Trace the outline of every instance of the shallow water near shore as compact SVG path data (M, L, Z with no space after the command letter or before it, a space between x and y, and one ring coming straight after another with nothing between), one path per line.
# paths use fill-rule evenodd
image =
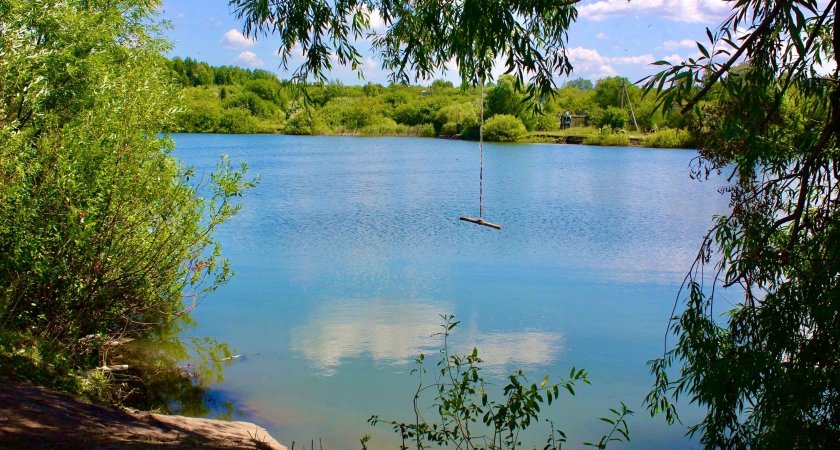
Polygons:
M211 135L174 135L177 158L208 176L222 153L248 164L252 175L260 174L260 184L244 196L242 212L217 234L237 277L204 300L194 315L200 325L188 334L226 340L241 356L227 368L224 381L212 387L287 445L321 440L326 450L357 449L362 435L371 434L370 448L393 448L396 439L388 427L371 428L365 421L372 414L403 420L412 418L411 400L417 377L409 374L419 352L434 362L442 314L453 314L461 321L452 338L452 348L463 353L477 347L485 363L485 378L497 383L514 368L523 368L533 381L567 375L572 366L587 368L592 383L547 409L545 414L567 432L572 449L609 431L598 419L622 401L637 413L629 421L632 442L616 448L697 448L684 436L685 428L649 418L641 403L652 381L644 362L661 355L665 330L678 288L714 215L726 212L727 202L716 191L722 181L697 182L688 176L694 151L547 145L485 145L485 218L504 227L499 231L462 222L459 215L478 215L479 165L477 143L414 138L384 138ZM549 428L543 423L535 434L523 436L525 443L542 448ZM694 424L699 413L686 408L683 421Z

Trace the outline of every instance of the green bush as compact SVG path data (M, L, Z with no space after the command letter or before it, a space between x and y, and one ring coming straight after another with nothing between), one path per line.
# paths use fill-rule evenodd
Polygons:
M256 118L251 115L247 110L235 108L225 110L222 115L218 128L218 133L235 134L250 134L259 133L263 130Z
M243 173L224 160L212 175L203 200L190 182L195 175L172 157L173 140L159 137L161 130L173 126L178 94L162 55L168 45L147 33L147 24L154 19L157 2L127 0L123 2L52 2L50 7L26 0L9 0L0 9L3 38L0 42L0 98L13 99L0 112L0 258L0 322L6 330L25 333L68 353L83 369L99 362L98 357L78 350L84 336L144 336L186 314L198 297L226 281L231 274L212 235L216 228L239 209L232 203L249 183L242 182Z
M249 111L251 115L263 118L271 118L276 116L280 109L274 104L261 98L257 95L251 92L245 92L235 96L228 95L222 104L225 109L232 109L237 108Z
M326 127L324 124L322 119L317 115L316 111L308 110L301 110L294 114L286 121L284 129L284 134L295 135L315 135L324 134L326 131Z
M527 135L527 131L521 120L513 116L505 114L492 116L485 124L484 129L484 138L489 141L504 142L515 142L521 140Z
M373 123L362 129L362 134L370 136L384 136L400 134L400 127L393 119L380 117Z
M178 115L176 130L181 132L194 133L214 133L218 131L222 116L219 111L207 109L197 109L195 110L188 110Z
M440 131L440 135L449 136L454 135L459 133L459 124L452 122L447 122L442 126Z
M622 129L628 121L628 114L626 110L612 106L605 109L598 119L596 123L599 127L609 127L613 129Z
M429 123L419 125L412 128L414 134L420 137L436 137L437 134L433 125Z
M646 136L644 139L644 146L654 148L693 148L695 145L695 139L689 131L681 129L664 128Z
M623 132L615 132L606 127L604 127L596 134L589 135L584 138L583 143L584 145L605 146L629 146L629 138L627 134Z
M534 129L541 131L554 131L560 129L560 124L558 119L556 115L549 113L544 114L539 114L535 116L535 125Z

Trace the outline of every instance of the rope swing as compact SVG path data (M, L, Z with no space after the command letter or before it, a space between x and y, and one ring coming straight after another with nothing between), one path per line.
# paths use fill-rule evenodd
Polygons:
M479 181L479 213L478 218L474 218L466 216L460 216L460 220L496 229L501 231L501 226L497 224L485 221L483 217L483 138L484 116L484 81L482 77L480 106L479 147L480 164Z

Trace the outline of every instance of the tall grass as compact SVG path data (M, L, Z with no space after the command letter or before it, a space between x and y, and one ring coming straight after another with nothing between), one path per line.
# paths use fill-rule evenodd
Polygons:
M646 136L643 141L644 147L659 148L695 148L695 143L694 138L689 131L681 129L676 129L664 128Z

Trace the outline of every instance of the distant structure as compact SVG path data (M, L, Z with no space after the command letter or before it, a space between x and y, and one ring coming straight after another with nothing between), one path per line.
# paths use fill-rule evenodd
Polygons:
M573 127L584 127L588 125L588 115L583 115L571 114L566 110L560 117L560 121L561 129L567 129Z
M566 129L571 127L571 116L568 111L565 111L562 116L561 119L561 129Z
M589 115L571 115L571 127L585 127L588 125L588 121Z

